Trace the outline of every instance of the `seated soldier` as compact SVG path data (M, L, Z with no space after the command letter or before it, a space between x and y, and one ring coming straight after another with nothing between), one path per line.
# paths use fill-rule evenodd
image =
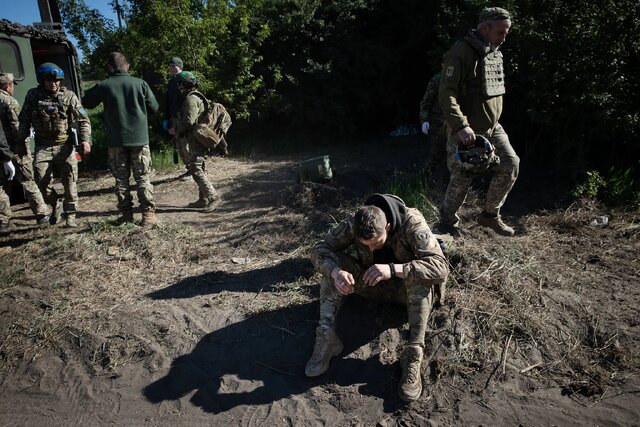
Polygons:
M319 376L328 370L330 358L342 352L343 346L335 331L335 318L345 296L356 293L368 298L382 297L387 300L403 302L407 307L410 330L409 342L401 357L402 375L399 386L399 395L406 402L417 400L422 391L421 368L424 351L426 329L434 298L434 292L439 292L441 302L444 297L444 288L448 272L448 264L436 239L432 234L422 214L416 209L407 207L401 199L392 195L373 194L355 214L344 220L329 232L324 239L316 244L312 254L312 260L316 268L322 275L320 299L320 319L313 353L306 366L305 372L308 377ZM357 254L357 260L345 252L350 246L354 246Z

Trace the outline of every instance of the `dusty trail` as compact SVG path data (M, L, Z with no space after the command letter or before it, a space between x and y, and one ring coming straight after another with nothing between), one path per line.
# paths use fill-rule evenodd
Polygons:
M638 213L612 213L609 229L589 228L589 220L600 208L586 205L559 211L526 212L514 219L521 236L507 242L472 225L474 197L469 211L462 212L470 233L451 256L453 271L449 302L434 312L428 343L430 355L423 375L428 384L419 402L406 406L397 399L398 356L407 332L406 316L402 308L371 304L355 298L345 304L338 327L346 349L321 379L307 379L302 372L313 345L318 293L317 279L307 258L309 248L320 233L370 191L380 190L382 182L400 171L417 168L426 150L419 140L401 140L342 148L329 147L287 158L217 159L207 169L226 202L211 215L185 208L197 195L194 183L177 181L178 169L154 176L161 227L152 230L108 225L116 213L111 178L101 173L81 178L81 228L73 231L58 228L35 230L26 205L17 206L14 233L0 237L0 244L14 247L0 262L5 280L0 290L0 361L0 424L5 425L430 425L633 425L640 418L638 369L639 329ZM330 153L337 171L336 181L329 186L295 184L296 163L302 159ZM511 211L518 211L516 192ZM511 333L505 358L503 349Z

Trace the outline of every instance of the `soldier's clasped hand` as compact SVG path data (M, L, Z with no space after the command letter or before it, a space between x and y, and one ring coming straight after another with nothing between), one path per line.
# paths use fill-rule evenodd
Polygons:
M333 279L335 287L339 294L344 296L349 295L353 293L355 289L355 280L352 274L346 271L339 268L340 267L335 267L331 273L331 278Z
M390 267L388 264L374 264L366 270L363 276L364 283L369 286L376 286L379 282L390 279L392 277Z

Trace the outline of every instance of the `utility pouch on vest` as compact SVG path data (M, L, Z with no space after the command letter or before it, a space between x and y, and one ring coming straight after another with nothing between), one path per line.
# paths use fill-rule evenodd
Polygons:
M480 59L480 73L482 93L489 97L493 97L502 95L506 92L505 88L503 64L502 53L496 50L497 51L491 52Z
M298 182L310 181L317 182L325 182L331 180L333 177L333 170L330 163L329 155L325 155L301 162L299 166Z

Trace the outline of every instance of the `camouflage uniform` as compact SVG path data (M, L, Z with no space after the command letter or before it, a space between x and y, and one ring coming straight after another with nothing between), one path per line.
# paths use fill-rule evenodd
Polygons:
M115 192L118 201L117 205L118 211L124 214L128 214L132 212L133 208L133 198L131 194L129 181L132 173L137 185L137 192L138 198L142 212L155 211L156 207L154 196L154 191L150 176L151 170L151 152L148 144L140 147L108 147L108 160L110 169L115 180Z
M200 198L207 201L218 200L220 197L210 181L205 171L205 163L207 156L207 151L195 138L192 134L192 129L198 118L205 108L204 101L192 91L186 95L181 110L178 115L176 128L177 142L177 146L181 157L187 166L198 186Z
M0 225L7 227L11 217L10 200L4 189L3 185L6 179L4 169L0 169L0 194ZM10 149L5 135L4 126L0 122L0 164L11 160L14 156Z
M519 159L512 147L506 133L498 121L502 112L502 95L504 91L504 82L502 74L502 55L498 50L492 51L472 30L464 38L453 45L443 58L443 77L439 92L439 101L446 121L450 129L447 144L447 162L451 175L450 181L440 211L442 225L457 226L459 222L457 212L464 201L473 177L470 173L465 171L455 157L459 140L456 132L469 125L475 133L484 135L493 144L500 159L499 165L491 167L494 173L485 201L484 210L487 214L496 215L499 211L517 178L519 169ZM499 63L500 71L499 84L501 91L488 93L486 77L482 72L486 62Z
M378 251L372 252L356 238L354 231L354 217L350 216L331 230L324 239L316 244L312 254L312 261L317 270L322 274L320 300L320 325L334 329L336 315L344 299L337 291L331 278L331 272L337 266L353 275L356 281L355 292L369 298L398 303L407 306L410 329L409 344L424 346L424 340L435 292L443 299L445 282L448 275L448 264L436 240L422 215L417 209L406 208L406 214L396 229L391 229L384 247ZM364 285L362 274L373 264L390 262L403 263L404 279L391 279L372 287ZM345 252L349 247L355 248L357 260Z
M74 123L78 126L78 141L83 142L89 142L91 130L89 119L77 96L71 91L61 87L55 94L48 93L41 85L27 92L24 105L19 117L19 140L23 140L29 136L32 125L35 132L35 148L34 161L35 179L46 202L51 205L55 206L61 192L59 188L55 188L52 182L54 173L60 178L64 191L64 201L63 208L66 215L73 215L77 212L78 196L76 183L78 174L77 161L75 154L75 148L70 137L71 129Z
M430 126L429 128L430 158L427 166L431 171L446 160L446 149L447 133L446 126L440 106L438 102L438 95L441 78L441 73L436 73L430 80L420 104L420 110L419 119L420 123L429 122Z
M26 154L14 156L13 162L16 168L16 179L23 187L32 212L39 218L48 214L48 210L41 193L34 179L33 166L33 160L28 145L24 140L19 143L23 144L22 150ZM15 153L17 152L19 124L18 116L19 108L18 102L9 93L4 90L0 89L0 120L4 128L10 148ZM0 185L4 184L4 178L0 178Z

